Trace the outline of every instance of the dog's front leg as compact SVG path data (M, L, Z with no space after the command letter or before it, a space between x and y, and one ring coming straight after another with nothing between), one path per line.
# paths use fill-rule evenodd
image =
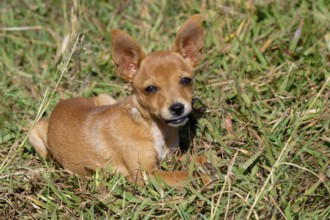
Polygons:
M191 173L188 171L177 171L169 172L161 171L157 171L153 173L153 177L155 177L157 181L158 182L162 183L162 182L168 185L173 187L178 186L183 186L191 181L200 180L201 182L204 186L211 182L212 180L209 176L209 175L202 173Z

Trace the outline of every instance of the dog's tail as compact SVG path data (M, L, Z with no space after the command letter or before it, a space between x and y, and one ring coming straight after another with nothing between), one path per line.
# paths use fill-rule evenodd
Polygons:
M36 151L42 158L46 158L48 155L47 138L48 124L48 120L41 120L37 122L37 123L32 129L29 135L29 141L32 145Z

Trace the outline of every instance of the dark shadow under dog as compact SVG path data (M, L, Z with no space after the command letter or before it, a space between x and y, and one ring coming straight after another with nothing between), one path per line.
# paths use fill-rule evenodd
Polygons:
M196 133L198 126L198 120L203 117L204 117L206 111L206 107L199 98L194 98L192 102L192 106L193 108L192 112L189 117L189 121L182 127L179 128L179 141L180 151L183 153L187 152L190 148L192 151L192 146L195 135L196 137Z

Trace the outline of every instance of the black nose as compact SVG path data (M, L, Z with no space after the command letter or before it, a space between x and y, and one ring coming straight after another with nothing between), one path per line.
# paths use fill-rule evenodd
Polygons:
M176 103L172 105L171 105L169 109L172 114L172 115L177 116L181 116L183 114L184 110L184 105L180 103Z

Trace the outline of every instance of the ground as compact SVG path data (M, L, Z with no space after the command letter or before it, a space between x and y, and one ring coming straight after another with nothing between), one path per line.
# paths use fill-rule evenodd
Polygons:
M310 1L306 0L224 1L175 1L129 0L119 1L74 1L2 0L0 7L0 217L10 219L69 219L159 219L326 219L330 217L330 81L330 5L327 0ZM151 182L144 187L138 187L128 182L118 174L98 173L90 179L77 176L64 170L55 162L40 159L26 138L34 123L41 117L47 117L59 99L80 96L91 97L105 92L121 100L131 92L129 85L118 77L111 62L110 34L111 28L120 28L130 33L148 51L171 49L178 27L193 13L200 13L203 17L206 36L202 62L195 71L195 112L187 127L182 130L181 145L188 147L187 154L208 155L214 166L215 181L205 189L197 182L182 189L161 188L157 182ZM160 166L165 170L195 169L193 166L177 164L175 156L170 156Z

